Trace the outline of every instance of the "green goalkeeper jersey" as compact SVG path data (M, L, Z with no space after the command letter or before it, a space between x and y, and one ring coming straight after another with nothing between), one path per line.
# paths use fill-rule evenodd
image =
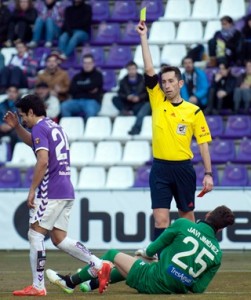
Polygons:
M158 278L161 286L166 286L173 293L185 293L189 292L198 293L202 293L207 287L221 265L222 253L215 235L215 231L211 226L204 222L194 223L184 218L180 218L171 225L153 242L147 247L146 252L148 256L152 256L162 249L159 263L153 263L151 273Z

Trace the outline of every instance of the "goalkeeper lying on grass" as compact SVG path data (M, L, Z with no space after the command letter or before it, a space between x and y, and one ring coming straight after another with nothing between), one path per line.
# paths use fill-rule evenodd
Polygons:
M184 294L189 292L196 293L200 293L204 292L218 270L221 264L222 254L215 234L220 230L234 223L234 216L232 211L225 206L220 206L207 214L204 221L199 221L197 224L187 219L181 218L177 220L171 225L153 242L145 249L140 250L135 253L139 257L133 257L124 253L114 250L110 250L103 255L102 259L112 262L115 265L110 274L110 283L126 280L126 284L140 293L153 294L165 294L178 293ZM88 271L89 265L74 275L61 275L52 270L47 270L46 273L49 280L63 289L66 293L73 293L74 289L77 285L82 283L82 291L89 291L98 287L98 281L91 276ZM156 258L155 254L161 250L160 261L149 263L143 259L152 260Z

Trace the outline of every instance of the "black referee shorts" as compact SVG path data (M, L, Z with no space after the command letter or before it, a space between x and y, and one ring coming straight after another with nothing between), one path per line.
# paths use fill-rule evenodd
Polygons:
M184 212L192 211L195 207L194 203L195 199L196 183L196 174L192 164L190 160L180 161L169 161L157 159L154 159L150 174L150 187L151 193L152 209L161 208L165 208L170 209L171 202L173 197L174 197L178 209Z

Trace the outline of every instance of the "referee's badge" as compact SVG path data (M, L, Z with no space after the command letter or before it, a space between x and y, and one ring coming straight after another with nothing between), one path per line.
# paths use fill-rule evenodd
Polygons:
M187 125L182 124L178 124L177 129L177 131L176 132L181 135L185 135L187 130Z

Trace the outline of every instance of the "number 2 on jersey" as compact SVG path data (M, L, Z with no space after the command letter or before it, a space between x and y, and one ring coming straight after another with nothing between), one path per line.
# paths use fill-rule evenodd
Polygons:
M52 137L54 141L58 141L56 140L60 139L60 141L58 145L57 145L55 149L57 160L63 160L67 159L67 152L63 152L64 146L66 150L69 150L69 144L64 132L63 131L61 132L56 128L55 127L52 131Z
M187 251L180 252L174 255L172 259L172 261L184 270L188 270L189 274L194 278L198 277L202 272L206 270L207 266L207 264L205 260L203 260L203 256L207 256L210 260L214 261L214 255L205 248L203 246L203 248L197 255L194 261L197 264L201 266L197 271L198 272L194 272L193 268L184 263L181 259L190 256L194 255L197 251L199 247L199 244L197 240L192 237L188 237L184 238L183 243L187 244L190 243L193 245L192 249Z

